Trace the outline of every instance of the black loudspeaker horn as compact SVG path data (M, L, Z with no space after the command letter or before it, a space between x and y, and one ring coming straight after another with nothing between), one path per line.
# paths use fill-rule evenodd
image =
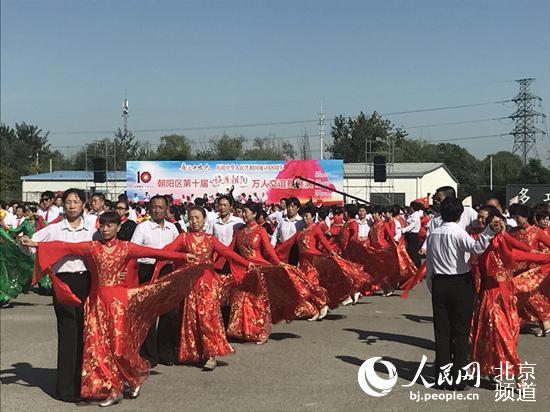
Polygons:
M385 156L381 155L375 155L373 159L374 173L374 182L385 182L386 180L386 161Z

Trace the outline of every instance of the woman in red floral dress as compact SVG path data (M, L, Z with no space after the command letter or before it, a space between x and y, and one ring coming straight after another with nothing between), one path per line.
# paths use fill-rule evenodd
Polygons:
M536 332L536 336L543 337L550 334L550 277L542 273L538 272L533 273L527 272L514 278L514 284L516 287L516 294L518 298L518 311L523 321L527 323L539 323L540 329ZM543 230L536 226L529 223L531 212L530 208L525 205L516 204L511 207L511 212L512 216L517 223L517 227L513 228L510 232L511 236L527 245L533 250L543 251L543 247L550 247L550 236ZM516 265L516 271L525 271L528 267L528 263L522 262Z
M84 256L91 274L91 290L84 307L84 345L81 380L81 397L85 399L102 400L101 406L110 406L123 400L124 383L129 386L128 395L133 398L137 397L141 386L149 374L150 363L139 355L139 350L154 319L174 308L191 289L194 282L205 268L199 265L185 266L153 283L133 288L126 288L123 274L130 259L148 257L161 259L197 261L194 255L149 248L116 239L116 235L120 226L120 218L116 212L106 212L99 217L102 240L73 243L56 241L39 243L26 239L22 241L25 246L37 246L37 263L40 270L45 272L60 259L69 254ZM57 298L67 304L80 304L79 300L62 282L57 282L55 276L51 276Z
M530 262L544 265L527 271L542 271L547 273L550 269L550 255L529 253L530 247L514 239L505 232L501 232L494 237L486 251L479 256L472 268L476 266L480 275L480 287L470 333L471 355L472 361L479 362L481 375L493 378L499 375L498 369L504 365L510 365L510 371L516 378L521 387L520 372L520 360L517 349L520 327L520 320L517 309L513 283L514 269L517 261ZM494 206L485 206L479 213L484 216L479 220L484 225L496 216L505 221Z
M305 227L277 248L278 255L283 259L288 259L289 252L293 245L297 245L299 250L299 269L306 274L311 283L322 287L326 291L327 297L326 301L329 308L335 308L342 302L359 292L364 295L371 295L374 289L372 277L360 265L347 260L340 257L315 223L316 210L312 207L305 207L301 212ZM321 308L320 318L325 317L327 308Z
M233 285L243 279L236 279L230 274L218 275L213 269L208 269L196 282L191 292L186 296L182 306L182 319L179 343L177 353L179 362L186 363L206 361L202 370L209 371L214 370L217 364L216 358L234 353L233 347L228 343L223 323L220 305ZM199 263L213 264L218 254L241 268L252 267L249 261L245 260L231 249L225 246L214 236L203 231L206 213L203 208L195 206L188 209L189 227L189 232L183 232L170 244L165 247L166 250L194 253ZM243 273L243 270L238 270L233 273Z
M301 317L297 310L301 307L306 307L305 302L312 302L314 298L308 284L304 281L304 275L294 266L286 264L279 259L264 228L259 225L256 220L262 210L260 205L255 203L248 203L244 206L243 215L246 225L235 233L233 243L235 250L246 259L257 266L242 275L242 281L232 290L230 300L230 319L226 334L233 337L262 344L267 341L271 332L271 324L285 320L289 321ZM232 274L238 273L239 269L232 264L231 268Z

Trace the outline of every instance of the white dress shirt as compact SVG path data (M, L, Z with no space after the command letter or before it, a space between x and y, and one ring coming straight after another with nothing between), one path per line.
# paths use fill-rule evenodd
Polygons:
M427 280L428 287L431 291L431 282L435 274L446 275L450 276L469 272L471 268L469 261L470 254L474 254L478 255L484 252L490 244L491 239L495 236L495 232L491 230L488 225L482 233L476 242L459 224L452 222L444 222L442 225L434 229L427 240L426 258Z
M16 228L20 226L26 219L25 215L20 218L16 217L18 216L14 214L8 214L4 219L4 224L9 227L14 228Z
M393 220L394 220L395 225L394 240L398 243L402 235L402 227L400 222L398 219L394 218Z
M37 242L60 241L74 243L94 240L98 240L100 236L94 225L91 225L82 217L80 224L76 229L71 226L66 218L57 223L49 225L34 233L32 240ZM77 272L82 272L88 270L82 257L75 255L66 255L54 265L52 267L52 273L68 272L72 273Z
M59 215L60 214L57 208L58 207L52 207L47 210L44 210L40 208L37 212L39 216L41 216L45 221L49 223L55 220Z
M478 219L478 213L473 208L469 207L464 207L464 211L461 216L460 220L458 223L459 226L466 231L470 229ZM426 238L422 247L425 251L427 247L427 241L430 234L434 229L440 226L444 223L440 215L439 215L432 218L428 224Z
M218 240L226 246L230 245L233 239L234 232L244 225L244 220L231 214L230 214L228 219L225 223L219 215L214 221L211 221L207 229L207 233L213 234Z
M358 235L359 239L364 239L368 238L368 234L370 230L370 225L367 219L364 220L366 221L362 223L360 219L356 219L358 226Z
M423 215L423 210L419 210L412 213L407 220L407 226L403 228L402 227L402 232L405 233L414 233L418 234L420 230L421 226L421 218Z
M157 249L161 249L165 246L173 241L179 234L178 230L174 224L165 220L163 226L151 219L137 225L133 235L131 241L136 244ZM150 258L140 258L137 262L147 264L155 264L157 259Z
M279 223L276 228L271 238L271 243L274 247L278 242L282 243L292 237L296 232L304 227L304 223L302 219L299 215L296 215L292 221L285 215Z

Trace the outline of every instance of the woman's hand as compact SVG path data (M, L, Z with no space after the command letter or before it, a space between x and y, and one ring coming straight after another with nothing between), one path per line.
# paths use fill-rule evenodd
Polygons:
M187 254L186 256L186 260L188 263L197 264L199 263L199 261L198 257L194 254Z
M38 245L38 243L33 241L28 237L26 236L24 236L20 238L21 244L28 247L37 247Z

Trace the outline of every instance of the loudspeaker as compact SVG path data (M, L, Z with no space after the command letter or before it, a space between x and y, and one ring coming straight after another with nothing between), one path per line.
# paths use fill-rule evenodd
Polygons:
M386 161L385 156L381 155L375 155L373 159L374 173L374 182L385 182L386 180Z
M104 183L107 181L106 168L106 160L103 158L93 158L94 183Z

